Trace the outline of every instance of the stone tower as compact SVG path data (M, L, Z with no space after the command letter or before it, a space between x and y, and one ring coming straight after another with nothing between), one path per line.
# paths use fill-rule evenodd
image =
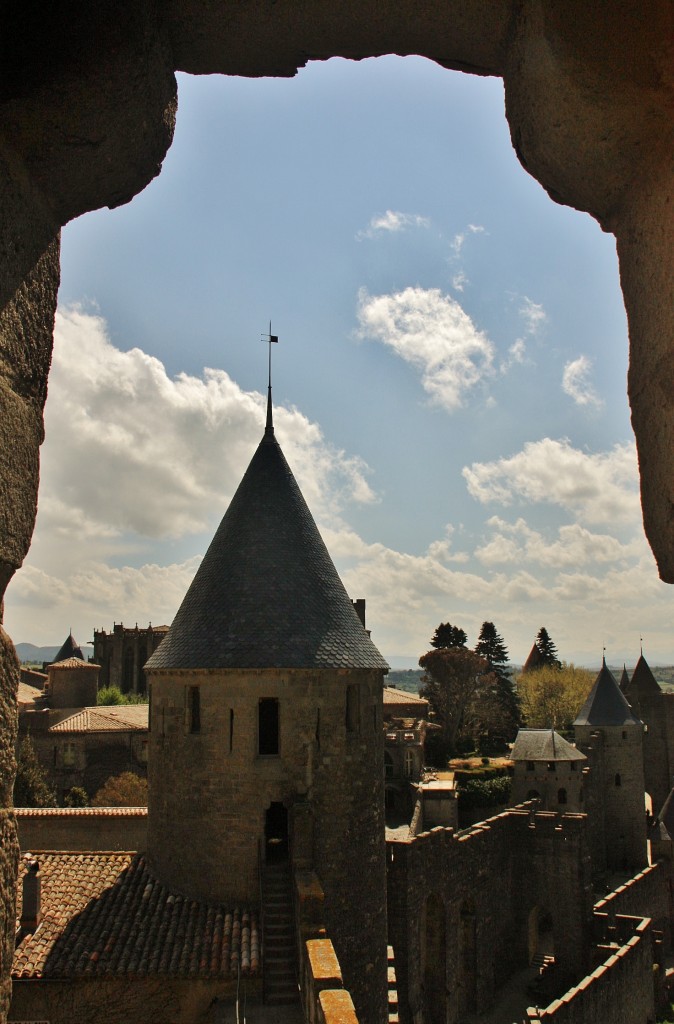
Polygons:
M644 770L646 791L651 797L653 814L657 815L670 795L672 783L671 757L672 713L674 709L673 699L663 693L642 652L630 680L626 684L624 691L625 696L646 727L644 738Z
M325 892L324 917L360 1018L369 1021L383 1021L386 1011L386 895L384 825L382 699L386 663L370 639L343 586L274 434L269 406L266 431L164 641L146 664L150 696L148 857L153 871L168 887L196 898L212 900L258 900L259 870L266 857L288 850L291 862L313 865Z
M574 723L576 746L588 756L589 767L586 790L586 803L594 874L607 870L640 869L647 864L644 773L643 766L643 724L633 713L604 659L603 664L589 696Z

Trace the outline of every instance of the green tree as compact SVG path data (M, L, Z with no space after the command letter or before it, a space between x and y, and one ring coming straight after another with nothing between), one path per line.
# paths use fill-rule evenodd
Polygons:
M509 654L502 637L498 633L493 622L485 621L482 625L475 652L486 659L495 678L493 697L496 714L496 721L490 735L490 747L497 748L513 740L522 721L522 714L520 700L512 678L506 667L509 660Z
M562 667L561 661L559 660L556 646L550 637L546 629L543 625L539 630L536 639L536 645L540 653L543 664L558 668Z
M132 772L124 772L119 775L109 778L104 785L100 788L91 801L92 806L147 806L148 790L147 781Z
M63 802L65 807L71 808L86 807L89 803L88 795L85 789L81 787L77 786L71 788L65 796Z
M431 646L435 649L442 649L458 647L465 647L467 640L467 635L464 630L459 627L454 626L448 623L440 623L436 629L430 642Z
M31 737L27 735L21 743L17 760L17 771L14 788L14 805L18 807L56 807L56 800L53 788L49 785L46 774L39 762Z
M484 728L485 713L489 704L489 696L495 682L486 659L461 645L430 650L418 660L425 672L419 694L428 700L442 731L440 749L436 752L444 756L452 756L456 752L458 739L468 737L472 739Z
M116 686L108 686L99 690L97 696L97 705L102 706L134 705L147 703L148 699L146 694L124 693Z
M596 676L586 669L576 667L571 663L561 663L559 669L553 665L546 665L518 676L516 682L525 721L529 728L552 728L563 731L570 731L573 723L589 694Z

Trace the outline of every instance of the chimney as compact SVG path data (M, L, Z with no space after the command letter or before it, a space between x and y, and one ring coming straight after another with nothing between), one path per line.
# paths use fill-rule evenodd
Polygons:
M23 879L22 904L21 919L20 923L22 932L27 934L35 931L41 922L41 877L38 861L29 854L25 857L26 869Z
M362 624L364 629L366 628L365 613L365 609L366 603L365 599L361 598L352 601L353 606Z

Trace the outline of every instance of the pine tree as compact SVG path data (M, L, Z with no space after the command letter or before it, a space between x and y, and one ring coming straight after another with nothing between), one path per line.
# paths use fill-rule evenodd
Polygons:
M48 783L46 774L39 762L31 737L27 736L21 743L17 760L17 771L14 789L14 806L19 807L56 807L55 793Z
M508 742L513 740L522 721L521 704L511 676L506 669L509 659L508 651L502 638L497 631L493 622L485 621L482 625L475 652L487 660L495 678L494 699L497 710L497 717L492 742L496 744Z
M459 627L454 626L448 623L441 623L436 629L430 642L432 647L436 649L461 648L466 646L467 638L467 634Z
M539 631L536 638L536 645L541 656L541 661L542 665L548 665L561 670L562 665L559 659L556 646L550 637L546 629L543 625Z

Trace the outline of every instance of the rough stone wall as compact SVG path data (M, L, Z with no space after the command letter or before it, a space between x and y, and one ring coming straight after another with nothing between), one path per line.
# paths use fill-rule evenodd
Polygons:
M671 944L671 923L669 919L669 864L658 862L649 866L595 904L595 911L607 915L609 922L613 923L617 915L624 915L650 918L654 928L662 932L667 946Z
M428 1013L425 968L432 952L424 947L429 903L443 907L446 959L441 985L447 994L447 1023L454 1024L469 1012L484 1012L493 1000L495 992L513 973L529 964L529 917L537 907L551 914L559 973L571 982L583 976L589 965L592 915L589 860L584 817L509 810L458 835L450 829L436 828L407 842L387 842L387 874L389 942L394 947L401 1023L408 1024L420 1013ZM473 917L474 941L472 978L468 978L464 921Z
M264 847L265 813L273 801L291 808L296 801L307 802L312 815L311 855L325 892L325 921L359 1014L369 1021L381 1019L386 1007L386 927L383 796L382 672L365 670L150 672L151 702L149 777L148 857L153 870L167 886L199 899L259 899L258 850ZM266 697L279 700L280 756L257 755L258 701ZM186 721L186 687L200 685L200 731L192 734ZM347 684L360 689L357 727L346 729Z
M624 943L616 949L605 948L606 960L576 986L542 1010L529 1009L524 1024L586 1024L590 1021L618 1021L622 1024L640 1024L655 1020L655 1006L652 968L653 960L651 922L647 919L623 918L618 920L623 932L631 931L629 938L625 935Z
M118 851L145 852L147 842L147 808L123 808L107 809L79 808L69 809L23 808L16 811L19 845L22 853L45 850Z
M531 762L533 769L528 768L529 762L517 761L514 767L510 799L509 803L514 806L533 798L533 790L541 800L541 809L563 813L579 813L585 811L583 800L583 776L582 772L583 762L554 762L554 771L549 771L546 762ZM559 801L560 790L564 791L565 800Z
M639 870L647 865L646 820L645 816L642 729L635 726L611 727L575 726L577 746L588 756L589 770L586 776L586 805L592 837L593 872L600 873L606 867L610 870Z
M49 701L50 707L56 709L91 707L96 706L98 689L98 669L91 666L84 666L80 668L53 668L48 671Z
M228 1019L233 1019L236 996L236 981L178 980L163 976L118 978L104 981L100 979L30 980L15 980L9 1021L48 1021L52 1024L167 1024L212 1024L216 1021L214 1001L218 1001L228 1007ZM256 979L244 979L249 998L261 999L261 982Z

